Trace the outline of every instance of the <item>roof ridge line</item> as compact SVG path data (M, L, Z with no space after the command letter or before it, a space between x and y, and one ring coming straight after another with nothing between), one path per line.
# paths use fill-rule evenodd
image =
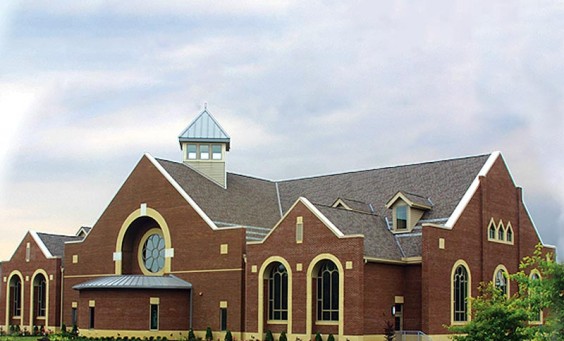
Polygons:
M457 157L446 159L427 161L401 164L393 166L385 166L377 168L362 169L356 170L346 171L335 173L317 175L284 179L280 180L276 180L276 182L287 182L305 180L327 177L338 176L348 174L376 171L390 169L406 167L418 166L437 163L463 160L467 159L483 157L492 155L494 152L491 153L460 157Z

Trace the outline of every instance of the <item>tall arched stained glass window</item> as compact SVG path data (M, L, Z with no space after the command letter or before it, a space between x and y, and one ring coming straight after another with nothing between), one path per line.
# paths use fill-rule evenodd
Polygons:
M272 267L269 276L269 291L268 295L269 299L269 320L288 320L288 271L282 263L275 263Z
M320 266L317 279L317 319L320 321L339 321L339 274L338 269L334 263L330 261L324 261Z
M454 322L464 322L468 321L468 312L469 284L468 271L463 265L459 265L454 272L453 281L454 309Z
M495 286L505 295L509 294L508 293L507 275L506 274L504 270L501 269L496 272L495 279Z
M10 282L11 309L12 317L17 316L21 316L21 312L22 304L21 299L22 285L21 280L19 276L14 276Z
M34 292L35 298L34 302L35 306L35 315L41 317L45 317L46 313L46 303L47 297L46 292L47 286L46 279L43 274L39 274L35 277L34 284Z

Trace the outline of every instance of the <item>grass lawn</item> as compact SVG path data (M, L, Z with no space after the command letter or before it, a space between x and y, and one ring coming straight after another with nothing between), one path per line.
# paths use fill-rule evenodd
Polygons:
M26 337L20 336L0 336L0 341L38 341L36 340L40 337L38 336L24 336Z

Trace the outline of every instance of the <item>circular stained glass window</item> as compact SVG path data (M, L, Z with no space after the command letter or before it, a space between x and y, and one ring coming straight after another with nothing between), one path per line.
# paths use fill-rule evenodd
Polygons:
M142 258L143 264L148 271L154 273L161 271L164 267L165 261L165 242L163 236L157 233L149 235L143 246L142 254Z

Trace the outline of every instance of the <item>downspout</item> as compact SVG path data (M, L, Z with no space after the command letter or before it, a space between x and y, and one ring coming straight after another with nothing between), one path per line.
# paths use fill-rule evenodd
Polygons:
M61 266L61 287L60 310L60 321L59 326L60 330L62 328L63 320L64 300L64 268L65 267Z
M189 328L192 329L193 313L193 288L190 288L190 305L189 310L190 314L189 323Z

